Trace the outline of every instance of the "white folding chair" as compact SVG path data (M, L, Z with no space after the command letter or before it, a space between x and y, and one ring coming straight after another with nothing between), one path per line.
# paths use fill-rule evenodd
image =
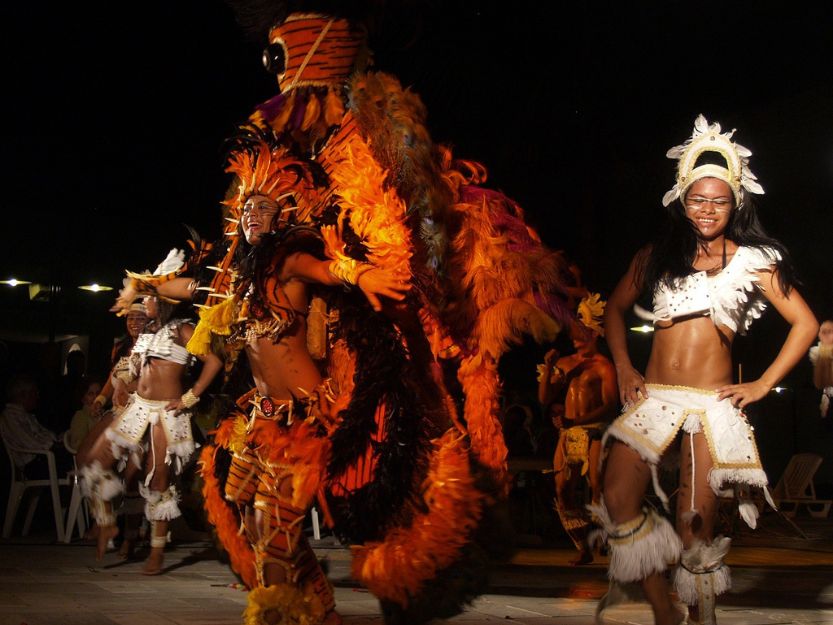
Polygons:
M4 438L3 443L10 462L10 471L11 479L8 502L4 522L2 536L6 538L10 537L17 511L27 489L36 489L28 507L22 530L22 536L28 535L31 524L40 496L40 489L48 487L50 490L56 531L59 540L64 540L64 532L63 511L61 505L59 487L69 485L69 478L58 479L57 475L55 457L52 451L20 448L10 445ZM12 457L14 452L46 456L49 475L48 479L28 479L23 470L16 465Z
M315 506L310 508L310 513L313 531L313 537L315 541L321 540L320 525L319 518L319 514Z
M67 543L71 542L74 529L77 525L79 538L84 538L88 524L88 513L86 501L83 496L80 482L81 478L78 469L75 457L77 451L71 447L69 440L69 430L63 435L63 443L68 452L72 454L73 458L73 469L68 475L68 480L72 487L70 501L67 513L63 541Z

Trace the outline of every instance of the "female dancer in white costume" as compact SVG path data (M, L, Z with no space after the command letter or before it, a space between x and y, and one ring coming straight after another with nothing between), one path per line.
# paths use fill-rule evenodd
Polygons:
M669 228L653 245L638 252L611 296L606 310L606 336L615 363L624 413L609 427L605 438L612 441L606 463L603 505L595 509L607 532L611 556L609 578L618 583L640 582L659 625L673 625L685 619L669 598L664 572L675 563L674 585L680 599L689 606L688 622L714 623L714 597L730 588L730 575L722 560L729 547L729 538L714 538L718 493L734 486L736 494L767 485L752 431L741 409L765 396L805 354L818 329L816 319L796 289L785 248L762 231L749 195L764 193L748 166L750 151L730 140L734 131L725 133L699 116L691 139L668 152L668 157L679 160L676 185L664 196L663 203L668 208ZM792 327L778 355L758 379L733 385L732 340L758 317L769 302ZM659 514L642 506L645 492L660 459L683 430L676 530ZM624 316L644 289L653 293L654 340L644 378L632 365L627 349ZM740 513L753 528L758 510L741 496Z

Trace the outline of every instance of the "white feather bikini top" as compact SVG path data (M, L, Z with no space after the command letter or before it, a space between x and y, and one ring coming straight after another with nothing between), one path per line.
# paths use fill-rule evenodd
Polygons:
M767 305L758 285L758 272L770 269L781 256L772 248L739 247L730 261L720 272L710 276L704 271L696 272L681 279L677 287L673 289L662 284L654 291L652 320L657 324L688 316L702 315L711 316L715 325L722 325L737 333L744 334L754 320L760 317Z
M177 319L169 322L155 333L144 333L139 335L131 353L132 357L138 355L140 359L140 366L144 366L149 358L158 358L184 365L188 364L192 361L193 357L184 346L178 344L176 340L180 326L188 321L184 319ZM131 370L136 366L135 358L131 358ZM137 376L139 371L132 371Z

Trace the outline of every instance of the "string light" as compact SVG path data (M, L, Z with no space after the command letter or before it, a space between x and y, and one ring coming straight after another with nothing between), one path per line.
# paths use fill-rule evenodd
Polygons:
M97 284L99 283L93 283L89 285L83 285L78 287L79 289L94 292L110 291L113 290L113 287Z

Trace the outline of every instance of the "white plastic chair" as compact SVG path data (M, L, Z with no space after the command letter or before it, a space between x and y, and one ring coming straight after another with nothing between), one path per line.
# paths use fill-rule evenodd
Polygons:
M310 510L311 519L313 531L313 538L317 541L321 540L320 526L319 517L319 513L314 505Z
M813 453L800 453L792 456L780 479L773 490L772 495L774 500L785 516L790 518L794 517L800 505L805 505L810 515L815 518L826 518L833 504L833 500L817 498L813 481L816 472L823 461L823 456ZM786 508L784 504L792 504Z
M23 526L22 535L27 536L40 496L40 489L49 487L51 496L56 532L59 540L64 540L64 532L63 511L61 505L59 487L69 485L69 478L58 479L54 454L48 450L18 448L9 444L4 438L3 442L10 464L10 471L11 479L8 502L4 522L2 536L6 538L10 537L17 512L26 490L32 488L37 489L29 504ZM16 466L12 456L14 452L46 456L47 460L49 479L28 479L25 475L24 470Z
M85 534L88 524L88 514L87 505L82 493L80 482L81 478L78 469L75 457L77 451L70 446L69 439L69 430L63 435L63 443L68 452L72 454L73 458L73 469L68 475L68 480L72 487L69 506L67 510L65 529L65 534L62 538L65 543L71 542L74 529L78 527L79 538L83 538Z

